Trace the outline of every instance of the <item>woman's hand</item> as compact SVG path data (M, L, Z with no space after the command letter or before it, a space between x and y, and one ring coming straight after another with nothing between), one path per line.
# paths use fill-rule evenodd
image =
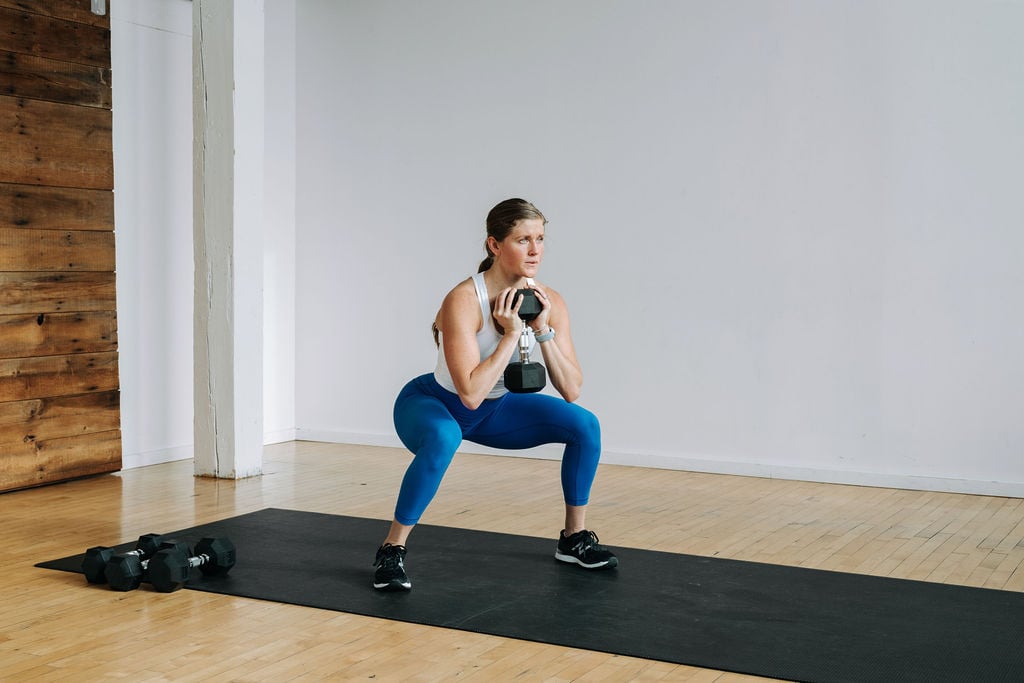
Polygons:
M513 335L517 337L521 334L524 323L518 314L523 299L516 300L516 288L507 288L502 290L497 294L492 312L492 316L505 332L506 335Z
M546 332L549 327L549 319L551 312L552 306L550 298L545 290L541 287L535 284L531 284L531 288L536 294L536 298L541 304L542 310L530 323L531 328L538 334Z

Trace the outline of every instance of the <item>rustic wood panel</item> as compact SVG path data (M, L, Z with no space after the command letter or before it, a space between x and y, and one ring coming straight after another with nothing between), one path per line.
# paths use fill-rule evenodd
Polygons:
M0 357L11 358L105 352L117 350L117 336L116 313L112 311L101 312L45 313L0 316Z
M115 271L114 233L105 231L67 231L0 228L0 271Z
M120 469L119 409L114 234L113 163L109 16L92 15L89 0L0 0L0 335L0 492Z
M7 452L7 445L19 443L29 443L74 435L115 430L119 429L119 391L105 392L0 403L0 451Z
M109 21L110 1L107 2L107 13L103 15L96 15L91 12L91 2L84 0L0 0L0 7L67 20L99 27L109 28Z
M9 227L63 230L114 230L114 196L110 191L0 183L0 227Z
M0 158L0 182L101 189L110 190L113 186L113 166L111 116L110 110L0 96L0 144L5 152Z
M0 50L0 94L70 104L111 109L111 73L109 69Z
M0 272L0 312L6 314L29 313L48 313L64 311L116 311L116 292L115 273L109 272L52 273L42 272L7 273Z
M0 134L16 136L9 139L13 143L29 143L37 145L41 149L78 148L112 151L112 112L107 109L41 101L17 97L0 97Z
M33 441L11 446L0 460L0 481L5 483L6 488L25 488L80 477L119 470L121 465L121 438L120 431L115 430L39 441ZM82 457L82 453L88 453L89 457Z
M112 153L102 150L80 149L51 149L43 150L34 145L2 142L5 154L0 157L0 182L10 182L104 189L111 190L113 183L113 168Z
M109 28L44 16L0 7L0 36L6 50L42 57L109 68L110 64L110 33ZM53 7L57 3L48 3Z
M114 390L118 388L118 364L116 352L90 354L80 354L13 359L0 359L0 402Z

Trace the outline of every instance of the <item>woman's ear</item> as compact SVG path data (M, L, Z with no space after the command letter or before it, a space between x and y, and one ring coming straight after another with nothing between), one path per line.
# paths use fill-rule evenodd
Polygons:
M488 236L486 240L486 244L489 251L491 255L496 256L498 252L500 244L493 236Z

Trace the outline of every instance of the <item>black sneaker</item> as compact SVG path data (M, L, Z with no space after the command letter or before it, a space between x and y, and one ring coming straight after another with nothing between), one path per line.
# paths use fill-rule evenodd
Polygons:
M599 544L597 534L588 530L583 530L567 537L560 532L555 556L556 560L577 564L587 569L593 569L612 568L617 566L618 561L615 555L605 547Z
M404 558L406 554L406 547L399 545L384 544L377 551L374 563L376 567L373 585L375 589L386 591L408 590L412 587L404 568Z

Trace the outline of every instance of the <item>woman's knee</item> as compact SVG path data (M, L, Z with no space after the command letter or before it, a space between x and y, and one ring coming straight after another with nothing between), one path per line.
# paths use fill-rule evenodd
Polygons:
M588 410L572 403L571 405L573 409L571 422L573 431L575 432L581 444L596 450L599 452L601 445L601 431L600 422L596 415Z
M409 391L407 387L399 397L394 407L394 422L397 434L406 448L414 453L418 453L426 448L443 451L450 447L453 453L462 439L461 428L443 403L438 398Z
M424 430L413 440L410 450L414 452L416 465L432 472L443 474L447 468L462 441L461 429L454 423L436 423L428 429Z
M449 461L461 444L462 440L462 432L458 424L453 421L439 425L433 434L428 437L433 449L446 454Z

